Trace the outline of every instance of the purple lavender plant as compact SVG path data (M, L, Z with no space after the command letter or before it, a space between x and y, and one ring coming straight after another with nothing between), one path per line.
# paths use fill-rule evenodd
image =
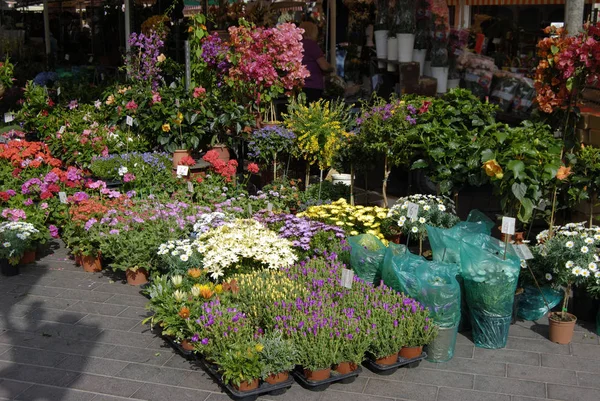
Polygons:
M160 58L161 54L160 50L164 45L162 38L153 30L148 37L142 33L132 33L129 39L129 43L132 48L131 53L128 58L126 64L127 71L132 80L141 82L145 84L150 84L155 91L158 87L159 83L163 78L160 74L161 70L159 65L161 62Z

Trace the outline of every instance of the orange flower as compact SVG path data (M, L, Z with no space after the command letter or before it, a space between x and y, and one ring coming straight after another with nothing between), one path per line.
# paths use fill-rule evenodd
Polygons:
M187 307L183 306L178 313L178 314L182 319L186 319L190 317L190 309Z
M497 162L495 159L491 159L484 163L483 167L486 173L489 177L494 177L498 179L502 179L503 177L503 172L502 168Z
M207 286L203 286L200 290L200 295L205 299L209 299L213 296L214 292L209 288Z
M202 274L203 273L201 269L197 268L192 268L188 269L188 275L191 277L195 279L200 277Z
M558 170L557 175L556 173L556 178L561 181L565 180L569 176L572 174L571 169L571 167L569 167L561 166Z

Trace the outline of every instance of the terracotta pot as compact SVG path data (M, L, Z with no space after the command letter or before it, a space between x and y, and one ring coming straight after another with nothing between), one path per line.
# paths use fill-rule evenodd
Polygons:
M391 242L396 244L400 244L401 239L402 235L403 234L395 234L397 235L392 235L387 239Z
M336 366L335 371L343 375L344 374L348 374L354 371L358 368L357 364L356 364L352 362L341 362Z
M220 160L227 162L230 160L230 154L229 150L226 145L220 144L216 144L210 149L217 151Z
M316 382L325 380L329 378L331 374L331 369L329 368L325 368L327 369L323 369L312 371L313 370L304 369L304 373L307 380Z
M19 262L20 265L24 265L29 264L35 262L36 258L36 251L34 250L27 250L29 251L25 251Z
M148 282L148 273L145 269L141 268L140 268L136 270L126 269L127 284L135 286L139 285L144 284Z
M561 344L568 344L571 342L574 332L574 328L577 320L576 316L569 313L565 313L572 321L562 321L560 317L561 312L553 312L549 314L549 340L556 343Z
M380 365L392 365L398 362L398 354L396 353L397 354L392 354L385 357L380 358L376 359L376 363Z
M399 356L405 359L412 359L421 356L423 348L423 346L418 346L414 347L402 347L401 352L400 350Z
M194 347L189 340L184 340L181 342L181 346L184 350L189 351L193 351L194 349Z
M288 372L281 372L277 374L272 374L268 376L265 380L267 383L272 384L276 384L281 383L285 381L289 378L289 376Z
M242 392L256 390L254 389L258 388L259 383L259 379L255 379L251 381L245 381L241 382L239 386L235 385L234 386L237 390L242 391Z
M522 244L525 239L525 232L515 232L514 239L515 244Z
M173 166L175 170L183 158L187 156L191 156L191 155L190 151L186 150L175 150L172 156Z
M81 266L82 264L82 255L80 254L75 254L74 257L74 259L76 266Z
M100 257L98 256L90 256L80 255L80 262L82 266L84 271L89 272L98 272L102 270L102 266Z

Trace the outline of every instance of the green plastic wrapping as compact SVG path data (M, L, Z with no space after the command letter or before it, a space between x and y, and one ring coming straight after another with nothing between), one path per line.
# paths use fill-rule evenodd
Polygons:
M485 234L490 235L493 226L493 222L478 210L474 210L469 213L468 219L464 222L460 222L451 228L447 229L426 226L433 255L433 260L448 263L455 263L460 264L460 245L462 238L469 235L478 234Z
M387 247L375 236L370 234L362 234L357 236L349 237L348 242L351 247L350 258L350 264L356 275L366 282L374 284L378 284L381 279L381 271Z
M526 286L522 295L521 296L518 307L518 317L529 321L533 321L541 319L545 315L553 308L561 302L562 298L562 293L559 291L547 286L541 287L542 295L537 287L530 286ZM548 304L548 307L545 305L544 298Z
M427 360L431 362L446 362L453 359L459 324L452 327L440 327L438 330L438 334L431 344L426 347L427 356Z
M471 319L473 339L476 346L484 348L496 349L505 347L512 316L514 297L520 270L520 260L511 245L505 250L504 244L496 239L484 234L477 234L464 237L460 249L461 272L464 282L466 297Z

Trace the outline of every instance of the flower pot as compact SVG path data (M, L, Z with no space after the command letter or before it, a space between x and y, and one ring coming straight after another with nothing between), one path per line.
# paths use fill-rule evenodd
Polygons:
M426 49L413 49L413 53L412 58L414 62L418 62L419 64L419 75L422 76L424 75L425 62L427 51Z
M74 261L77 267L82 265L82 255L80 254L75 254L74 257Z
M29 251L25 251L21 258L19 262L20 265L26 265L35 262L36 258L36 254L35 250L27 250Z
M412 359L421 356L423 348L423 346L415 346L413 347L402 347L399 354L400 357L406 359Z
M385 357L380 358L376 359L376 363L380 365L392 365L398 362L398 354L396 353L397 354L392 354Z
M447 88L448 90L456 88L458 88L460 84L460 79L448 79L447 84Z
M387 55L387 59L391 61L397 61L398 57L398 45L397 38L395 37L388 37ZM392 63L388 63L387 68L388 72L392 72L396 71L396 65Z
M387 46L389 30L378 30L374 32L375 38L376 53L378 59L387 59L388 48ZM377 62L380 69L385 67L385 63L381 62Z
M144 284L148 282L148 273L145 269L141 268L140 268L136 270L128 269L126 270L127 284L135 286L139 285Z
M181 342L181 346L184 350L189 351L193 351L194 349L194 347L190 341L186 339Z
M281 383L289 379L289 373L287 372L281 372L277 374L271 374L264 380L268 383L273 385L276 384Z
M431 73L432 77L436 78L437 82L437 93L447 93L448 73L448 67L431 67Z
M415 34L405 33L400 33L396 35L397 39L398 51L398 61L402 63L412 62L413 53L415 38Z
M15 276L19 274L19 265L11 265L6 259L2 259L1 261L0 259L0 273L4 276Z
M332 183L334 184L338 183L342 183L347 186L350 186L351 182L351 174L332 174Z
M258 379L254 379L251 381L244 381L239 384L239 386L234 384L234 388L239 391L244 392L251 391L257 389L259 384L259 380Z
M391 242L395 244L400 244L402 236L402 234L393 234L395 235L391 235L387 238L386 239Z
M574 328L577 320L576 316L569 313L565 314L570 321L561 321L561 312L553 312L549 314L549 337L550 341L560 344L568 344L571 342L574 332Z
M82 266L84 271L89 272L98 272L102 270L101 260L99 256L89 256L81 255L80 258L80 262Z
M210 149L217 151L219 159L225 161L223 162L228 162L230 159L230 153L226 145L220 144L216 144Z
M325 368L327 369L314 370L314 371L306 369L304 369L304 374L306 379L310 381L320 381L325 380L329 378L331 374L331 369L329 368Z
M175 150L172 157L173 165L173 167L175 170L180 163L183 158L187 157L191 157L191 155L190 151L186 150Z
M430 60L426 60L424 64L424 68L423 75L425 76L432 77L431 62Z
M348 374L354 371L358 368L358 365L352 362L341 362L336 366L335 371L343 375Z

